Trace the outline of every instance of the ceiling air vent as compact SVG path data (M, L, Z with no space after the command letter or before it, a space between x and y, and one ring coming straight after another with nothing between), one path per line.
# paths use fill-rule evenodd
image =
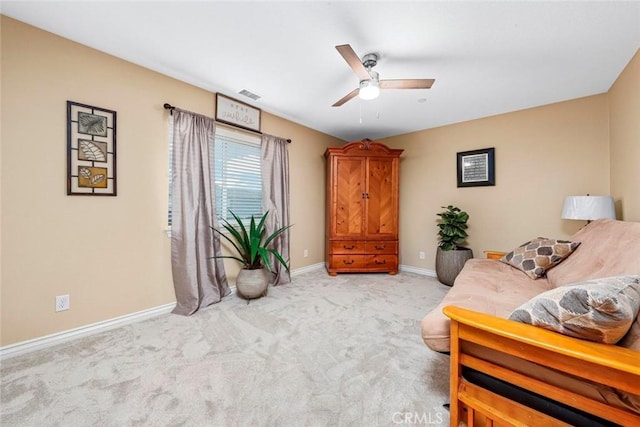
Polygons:
M245 89L243 89L238 92L238 93L254 100L257 100L261 98L261 96L249 91Z

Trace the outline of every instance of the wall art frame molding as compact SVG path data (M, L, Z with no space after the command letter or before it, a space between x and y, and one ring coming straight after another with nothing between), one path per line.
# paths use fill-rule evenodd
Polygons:
M462 152L457 152L457 187L495 186L495 148L480 149Z
M117 117L116 111L111 110L71 101L67 101L67 195L113 196L117 196L117 159L116 155Z
M261 110L243 102L218 93L216 93L216 121L238 127L247 130L259 133L261 132Z

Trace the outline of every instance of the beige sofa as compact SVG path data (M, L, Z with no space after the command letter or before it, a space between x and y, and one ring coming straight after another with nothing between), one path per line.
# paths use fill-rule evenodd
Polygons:
M627 334L615 345L596 343L566 336L537 327L507 320L514 310L542 292L587 280L616 276L640 274L640 223L606 220L593 221L568 240L582 242L575 252L541 278L534 280L515 268L500 261L485 259L469 260L441 304L425 316L422 322L422 338L431 350L452 353L451 387L452 425L457 425L458 417L465 413L471 426L474 417L489 418L508 424L516 424L524 418L551 425L555 422L539 412L466 382L462 372L466 366L573 407L621 425L640 425L640 314L635 320Z

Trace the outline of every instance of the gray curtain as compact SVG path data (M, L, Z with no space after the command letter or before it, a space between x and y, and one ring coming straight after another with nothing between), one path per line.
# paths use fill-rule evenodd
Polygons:
M289 205L289 175L288 142L284 139L264 134L261 142L262 192L262 206L265 211L269 211L266 222L266 229L269 234L279 228L290 224ZM290 273L272 256L272 267L275 273L273 285L279 285L291 282ZM279 252L286 261L290 261L289 241L289 230L287 230L276 239L273 246Z
M184 315L191 315L199 309L217 302L230 293L222 259L211 259L212 256L221 254L220 241L209 226L218 227L215 213L214 182L213 167L215 122L210 118L182 110L176 109L174 113L172 176L172 209L171 254L173 280L177 302L173 313Z

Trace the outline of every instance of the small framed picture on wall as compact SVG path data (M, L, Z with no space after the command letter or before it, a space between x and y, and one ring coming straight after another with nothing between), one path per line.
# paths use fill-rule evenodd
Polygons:
M495 186L495 148L488 148L461 152L457 152L457 187L491 186Z

